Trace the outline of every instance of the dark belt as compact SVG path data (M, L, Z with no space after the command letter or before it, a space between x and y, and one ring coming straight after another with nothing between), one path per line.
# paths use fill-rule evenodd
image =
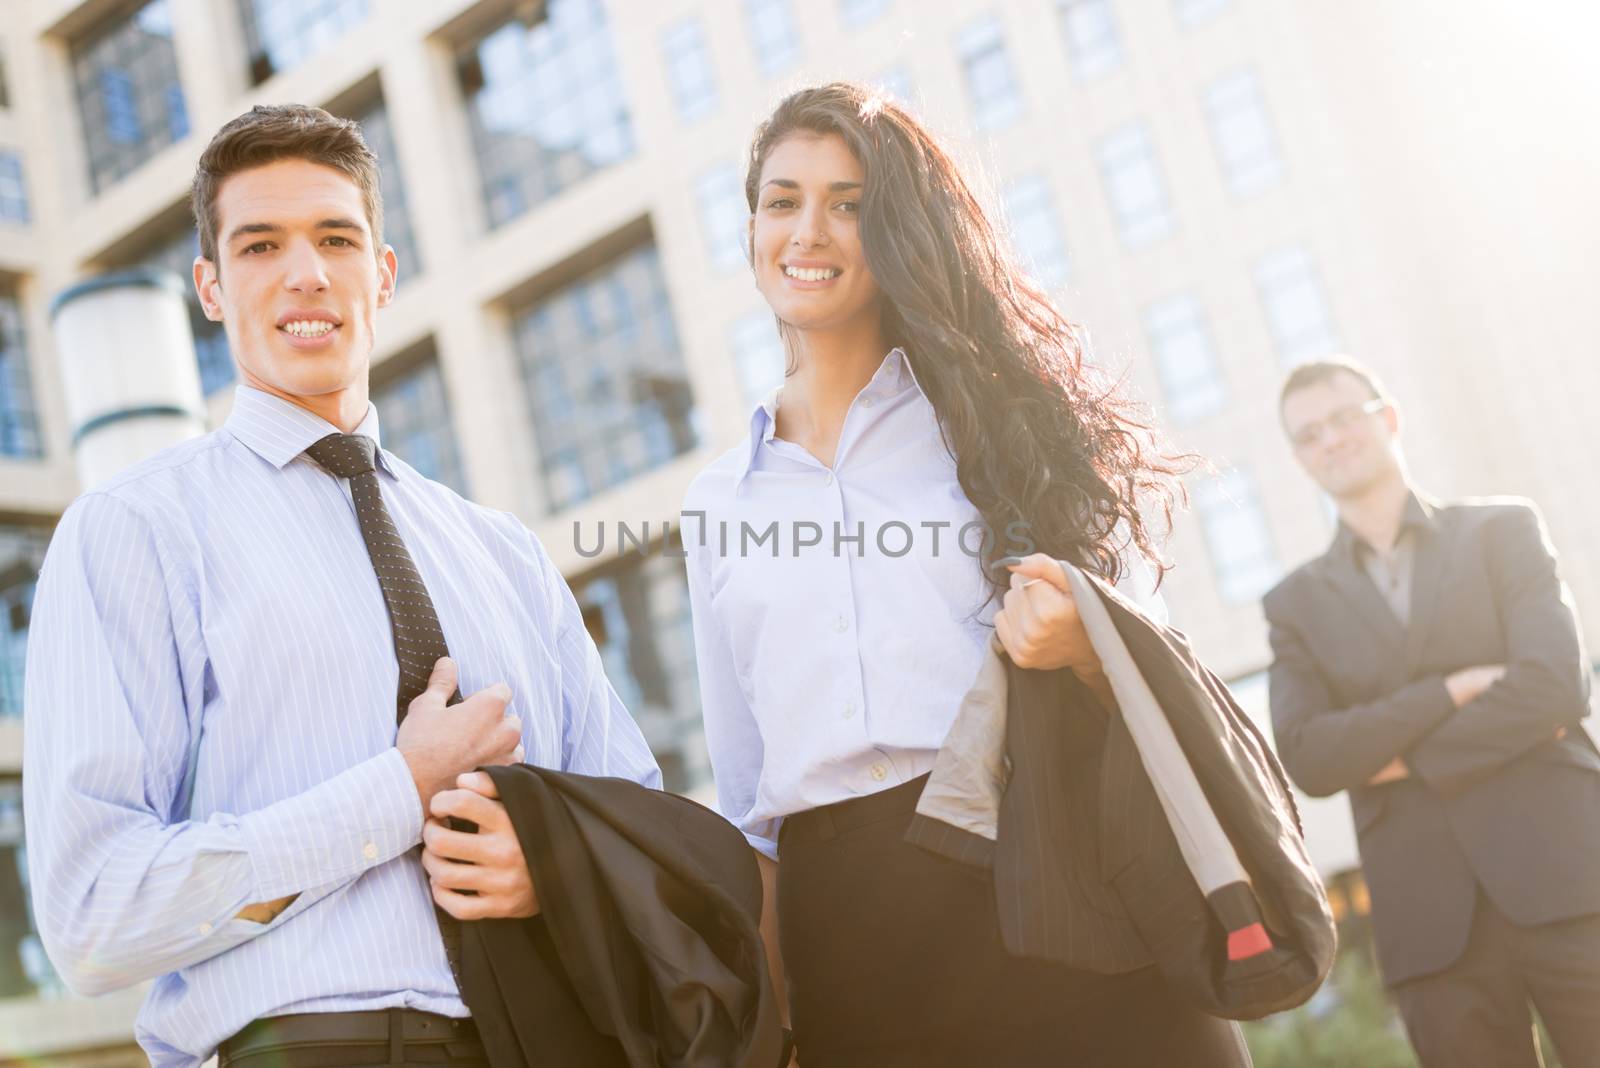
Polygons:
M483 1056L475 1024L470 1018L458 1019L416 1010L395 1008L385 1010L292 1014L257 1019L222 1044L219 1050L219 1066L257 1054L293 1048L361 1045L398 1047L410 1044L457 1043L463 1047L457 1056Z
M780 850L784 841L822 841L860 827L902 815L909 816L914 810L929 776L925 774L900 785L869 795L827 805L785 817L780 832Z

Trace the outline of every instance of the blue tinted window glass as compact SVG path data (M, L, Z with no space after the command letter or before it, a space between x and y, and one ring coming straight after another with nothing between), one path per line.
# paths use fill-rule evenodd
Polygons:
M630 252L516 313L512 331L542 463L548 506L556 512L687 452L699 442L693 399L655 246L646 246Z
M631 121L601 0L550 0L544 17L531 27L516 19L504 23L460 54L458 71L470 121L490 224L497 226L603 168L632 156L634 149Z
M36 458L42 455L42 447L31 379L27 343L21 307L14 290L0 283L0 455L18 458Z
M94 35L73 44L72 63L92 189L97 193L132 171L166 146L188 135L189 126L173 43L168 0L151 0L132 13L101 26Z

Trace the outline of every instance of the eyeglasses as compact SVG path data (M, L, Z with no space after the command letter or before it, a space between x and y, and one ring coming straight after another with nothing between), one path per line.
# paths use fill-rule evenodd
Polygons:
M1308 424L1290 435L1290 441L1295 448L1301 450L1313 447L1321 441L1325 432L1346 429L1363 417L1377 413L1389 407L1388 400L1376 397L1359 406L1350 406L1337 410L1323 419Z

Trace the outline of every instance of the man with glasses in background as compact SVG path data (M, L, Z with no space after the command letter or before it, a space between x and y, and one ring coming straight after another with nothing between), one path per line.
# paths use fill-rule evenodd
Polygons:
M1338 529L1330 549L1291 574L1264 598L1274 660L1270 673L1271 712L1278 751L1292 779L1313 797L1349 790L1381 968L1425 1068L1535 1068L1540 1062L1529 1004L1538 1009L1565 1065L1600 1065L1600 753L1578 722L1589 712L1590 677L1575 611L1539 513L1529 501L1507 498L1440 504L1412 487L1400 447L1400 411L1370 370L1338 358L1301 365L1282 386L1279 414L1298 461L1338 508Z

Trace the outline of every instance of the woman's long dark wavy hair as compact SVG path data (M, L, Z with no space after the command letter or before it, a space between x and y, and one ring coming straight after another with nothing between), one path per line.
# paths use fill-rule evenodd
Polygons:
M1140 505L1159 511L1166 535L1183 493L1176 477L1193 466L1190 457L1165 454L1139 408L1086 373L1076 331L1010 257L949 153L901 106L858 84L834 83L794 92L759 127L751 145L745 190L751 213L756 212L761 170L771 149L792 135L840 135L866 174L858 222L866 261L881 292L883 328L891 344L903 347L913 360L918 381L936 411L963 490L995 537L986 539L987 565L1002 554L1002 534L1020 522L1038 550L1114 581L1122 574L1121 552L1130 544L1162 572L1156 540ZM1009 577L989 570L999 588Z

